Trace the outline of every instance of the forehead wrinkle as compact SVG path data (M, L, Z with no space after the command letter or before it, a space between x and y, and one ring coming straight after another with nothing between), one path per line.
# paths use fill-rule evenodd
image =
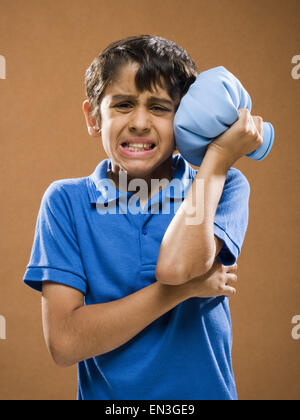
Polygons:
M120 94L118 95L114 95L112 96L112 100L132 100L136 101L137 97L137 96L129 94ZM152 96L149 99L148 97L148 101L154 101L152 100L162 103L167 104L171 106L173 105L172 101L168 100L168 99Z

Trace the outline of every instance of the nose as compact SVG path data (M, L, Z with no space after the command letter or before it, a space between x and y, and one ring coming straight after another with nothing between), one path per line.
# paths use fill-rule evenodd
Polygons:
M129 127L130 131L135 132L140 132L144 133L150 130L151 129L151 125L150 116L147 110L146 110L142 108L137 108L131 113L129 123Z

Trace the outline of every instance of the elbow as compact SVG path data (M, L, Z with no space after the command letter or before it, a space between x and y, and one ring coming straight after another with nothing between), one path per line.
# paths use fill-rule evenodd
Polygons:
M206 274L212 267L214 263L214 259L211 255L206 257L201 257L193 264L191 263L187 264L182 262L172 263L169 262L167 265L157 264L156 269L156 278L159 283L169 285L178 285L186 283L194 278L202 276Z
M173 264L175 265L168 265L163 267L159 266L156 267L156 279L159 283L167 285L178 285L186 283L188 279L186 275L186 271L182 265L178 264Z
M53 360L57 366L65 368L73 365L77 362L71 358L71 354L70 349L71 347L69 343L65 343L64 344L62 340L58 340L54 343L53 340L49 340L47 343L48 350Z

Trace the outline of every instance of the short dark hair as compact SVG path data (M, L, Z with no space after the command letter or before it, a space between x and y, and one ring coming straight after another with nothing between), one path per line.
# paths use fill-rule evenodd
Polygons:
M198 73L197 66L185 50L172 41L157 36L149 35L139 35L125 38L111 43L95 58L85 73L85 82L86 92L90 107L90 116L96 118L100 123L100 106L103 95L106 88L115 78L123 65L133 62L138 64L139 68L135 77L135 82L137 90L141 92L148 90L152 92L152 87L158 85L162 88L161 79L163 79L170 98L174 100L179 96L179 100L187 92L191 84L196 80Z

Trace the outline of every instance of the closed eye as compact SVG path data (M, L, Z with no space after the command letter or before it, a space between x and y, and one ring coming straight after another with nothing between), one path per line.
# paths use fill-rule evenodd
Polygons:
M158 106L153 106L152 109L154 109L154 108L159 111L170 111L168 109Z
M132 104L128 103L123 103L115 105L116 108L120 108L127 109L128 107L132 107ZM158 111L166 111L166 112L170 111L169 109L159 106L152 106L151 109Z
M131 104L127 103L121 103L123 104L118 104L114 107L118 107L122 108L127 107L129 104L131 107Z

